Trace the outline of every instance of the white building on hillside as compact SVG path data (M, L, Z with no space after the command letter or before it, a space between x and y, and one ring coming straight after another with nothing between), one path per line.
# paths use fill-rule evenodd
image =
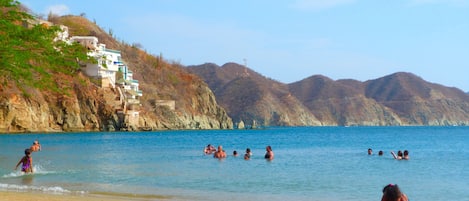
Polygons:
M96 58L97 64L91 63L86 64L84 71L88 76L92 77L101 78L102 83L102 87L110 87L114 88L116 80L116 73L119 69L119 65L122 63L121 58L121 53L117 50L107 49L105 44L98 43L98 38L94 36L74 36L70 38L70 42L76 42L81 44L86 47L89 51L88 55Z

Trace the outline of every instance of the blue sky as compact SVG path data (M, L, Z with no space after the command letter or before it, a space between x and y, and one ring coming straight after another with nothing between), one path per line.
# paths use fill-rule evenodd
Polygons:
M50 12L61 15L68 14L80 15L82 13L107 31L111 30L118 39L131 43L139 43L150 53L157 55L161 54L168 60L178 62L184 65L197 65L209 62L222 65L228 62L247 63L248 67L270 78L285 83L299 81L312 75L321 74L335 80L348 78L364 81L381 77L397 72L411 72L430 82L442 84L469 92L469 0L285 0L281 1L253 0L222 1L218 0L136 0L132 1L90 0L26 0L20 1L34 12L46 16Z

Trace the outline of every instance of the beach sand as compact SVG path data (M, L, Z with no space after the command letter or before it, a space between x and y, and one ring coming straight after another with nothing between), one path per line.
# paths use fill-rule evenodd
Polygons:
M0 200L3 201L122 201L126 200L139 201L144 201L167 200L171 200L171 197L159 196L142 196L136 197L128 194L110 195L104 194L106 193L100 194L85 194L81 195L63 194L52 194L37 192L26 192L4 191L0 191Z

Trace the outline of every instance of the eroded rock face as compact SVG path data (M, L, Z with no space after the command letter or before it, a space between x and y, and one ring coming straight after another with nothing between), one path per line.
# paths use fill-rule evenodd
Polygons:
M29 132L51 132L74 131L97 131L102 130L102 122L109 120L115 121L114 116L104 104L96 104L103 101L99 99L103 92L91 87L85 87L81 86L69 91L65 94L52 93L35 89L30 89L26 95L18 90L13 89L5 90L0 90L0 133L6 133Z
M75 91L71 91L68 95L53 95L49 93L44 94L37 90L33 90L34 95L26 97L18 93L0 93L0 133L39 132L61 132L74 131L78 132L91 131L100 131L119 130L119 125L117 116L110 105L106 101L103 96L116 96L111 91L93 87L77 87ZM176 111L170 111L171 118L162 120L151 113L142 112L140 116L139 125L133 129L138 130L143 127L151 130L170 129L229 129L233 128L233 123L224 110L224 109L217 105L214 96L207 86L202 92L193 98L194 112L177 113Z

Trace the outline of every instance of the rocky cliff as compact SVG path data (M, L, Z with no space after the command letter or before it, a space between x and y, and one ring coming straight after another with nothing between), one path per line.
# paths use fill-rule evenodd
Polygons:
M4 85L0 87L0 133L31 132L49 132L72 131L94 131L105 130L108 125L116 125L116 117L112 108L107 105L102 97L107 93L103 90L86 81L86 77L81 75L76 76L82 80L69 77L61 77L70 81L66 86L71 86L65 93L56 93L45 90L40 90L33 88L27 90L27 94L23 93L13 84Z
M235 122L245 121L255 121L260 122L265 126L292 125L308 125L349 126L359 125L372 126L401 125L469 125L469 96L461 90L427 82L419 77L410 73L397 73L380 78L363 82L355 80L339 80L335 81L322 75L314 75L300 81L289 84L284 84L267 78L243 66L232 63L228 63L220 67L214 64L207 64L187 67L189 71L202 77L211 87L220 103L224 107Z
M117 41L105 32L95 24L82 17L72 16L64 16L51 19L54 23L69 26L71 36L76 35L97 36L100 42L106 43L107 47L121 51L124 61L134 73L134 78L140 81L140 88L144 94L140 101L140 116L136 130L187 129L230 129L234 127L232 121L223 108L217 104L215 96L207 85L199 78L186 72L179 64L167 62L162 56L153 56L140 49L136 46ZM52 82L59 85L59 91L25 85L19 81L0 75L0 133L33 132L91 131L98 131L119 130L122 125L116 112L113 101L118 95L117 90L97 87L92 79L79 72L70 75L50 74ZM176 106L172 109L155 103L160 100L167 100L174 101ZM33 57L24 59L30 63L35 63Z

